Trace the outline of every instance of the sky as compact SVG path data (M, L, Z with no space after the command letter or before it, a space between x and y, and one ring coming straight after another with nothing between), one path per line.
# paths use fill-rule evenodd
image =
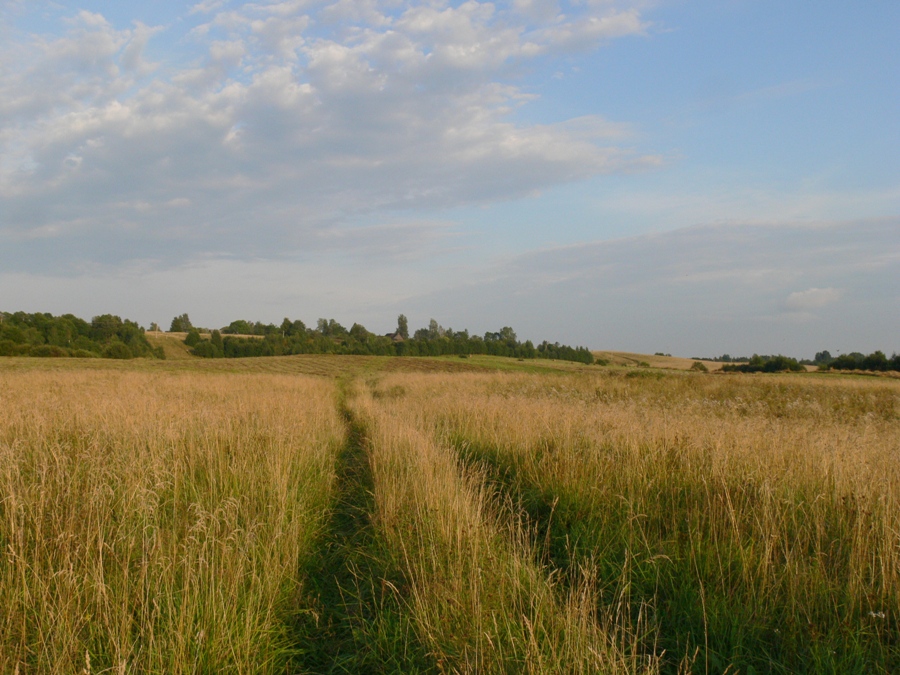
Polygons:
M107 313L167 327L172 317L187 312L196 326L221 327L236 319L280 323L284 316L314 324L321 316L387 334L403 312L414 329L434 318L445 327L481 333L512 325L520 338L626 351L696 355L775 353L809 358L817 351L900 351L900 4L893 0L803 3L768 0L520 0L500 1L318 0L172 2L0 0L0 310L92 316Z

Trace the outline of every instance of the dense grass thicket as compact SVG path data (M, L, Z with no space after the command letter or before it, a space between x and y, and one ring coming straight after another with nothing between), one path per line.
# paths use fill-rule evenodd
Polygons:
M551 372L513 359L410 359L357 356L297 356L268 359L134 361L6 359L0 365L0 625L0 672L243 673L899 673L900 669L900 381L809 374L719 374L563 364Z

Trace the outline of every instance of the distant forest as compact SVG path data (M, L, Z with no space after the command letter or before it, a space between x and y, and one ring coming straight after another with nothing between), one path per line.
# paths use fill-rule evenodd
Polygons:
M521 343L512 327L503 327L498 331L477 335L442 327L436 320L410 334L406 317L400 314L395 332L387 335L374 334L356 322L348 329L333 319L319 319L315 327L307 327L302 321L285 318L280 325L238 320L220 329L195 328L186 313L172 319L169 332L187 333L185 341L193 355L205 358L233 358L304 354L341 354L398 356L491 355L530 359L554 359L593 364L595 360L589 349L545 342L535 345L529 339ZM143 327L133 321L108 314L95 317L89 322L70 314L55 316L48 313L0 312L0 356L64 357L128 359L137 358L165 359L163 348L149 344ZM821 351L811 360L798 360L783 356L732 357L727 354L706 360L725 362L724 371L751 372L801 371L804 365L817 365L819 370L870 371L900 371L900 355L895 353L889 358L880 350L867 355L855 352L834 357L827 351ZM150 330L160 330L153 323Z
M529 359L539 358L563 360L592 364L595 359L587 347L573 347L545 341L536 346L529 339L521 343L512 327L504 327L496 332L487 332L483 336L471 335L468 330L457 331L443 327L432 318L427 328L420 328L410 335L406 317L400 314L396 331L387 335L373 334L356 322L348 329L333 319L319 319L315 328L306 326L302 321L285 318L280 326L239 320L219 330L210 331L210 338L202 338L200 330L192 326L186 314L172 319L171 332L189 332L186 341L194 355L209 358L226 358L305 354L343 354L397 356L428 356L481 354Z
M766 372L803 371L805 365L816 365L820 371L839 370L884 372L889 371L900 371L900 355L895 353L889 358L880 350L867 355L858 352L854 352L833 357L828 350L815 353L813 360L798 360L780 355L759 355L755 354L751 357L732 357L727 354L714 358L702 359L694 356L695 360L705 360L725 363L722 370L726 372Z
M529 340L520 343L513 328L507 327L480 336L444 328L435 321L409 335L406 317L400 314L397 330L389 335L374 334L355 322L349 330L333 319L319 319L315 328L306 326L302 321L286 319L279 325L237 320L219 330L200 329L193 326L188 315L184 314L172 319L170 332L187 332L185 340L194 355L206 358L233 358L304 354L341 354L403 356L425 356L483 354L531 359L538 358L566 360L590 364L595 360L587 348L544 342L536 346ZM96 316L89 322L69 314L54 316L48 313L0 312L0 356L68 357L85 358L165 358L162 348L152 346L146 337L144 329L135 322L112 315ZM153 323L151 331L160 328Z
M55 317L48 313L0 312L0 356L60 357L129 359L142 357L165 358L162 349L152 347L145 336L144 329L135 322L108 314L95 317L89 322L70 314Z

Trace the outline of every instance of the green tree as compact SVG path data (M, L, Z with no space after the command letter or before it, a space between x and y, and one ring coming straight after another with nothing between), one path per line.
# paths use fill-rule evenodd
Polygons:
M184 341L184 343L190 347L195 347L202 339L199 332L196 328L191 328L188 333Z
M115 337L122 326L122 321L120 317L108 314L97 316L92 319L90 337L97 342L105 343Z
M365 343L370 333L359 323L354 323L349 331L349 335L356 340L360 342Z
M408 322L407 317L403 314L399 314L397 322L398 320L397 332L404 340L409 339L409 335Z
M174 317L172 320L170 328L170 332L189 332L193 326L187 313Z
M130 359L134 358L133 354L126 344L120 342L114 341L105 348L102 353L103 358L114 359Z

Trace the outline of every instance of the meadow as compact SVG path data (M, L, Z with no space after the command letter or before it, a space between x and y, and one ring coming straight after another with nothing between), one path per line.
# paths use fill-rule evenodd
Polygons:
M0 359L0 673L824 673L900 672L900 383L896 379L828 374L746 375L499 359L294 356L251 359L138 361Z

